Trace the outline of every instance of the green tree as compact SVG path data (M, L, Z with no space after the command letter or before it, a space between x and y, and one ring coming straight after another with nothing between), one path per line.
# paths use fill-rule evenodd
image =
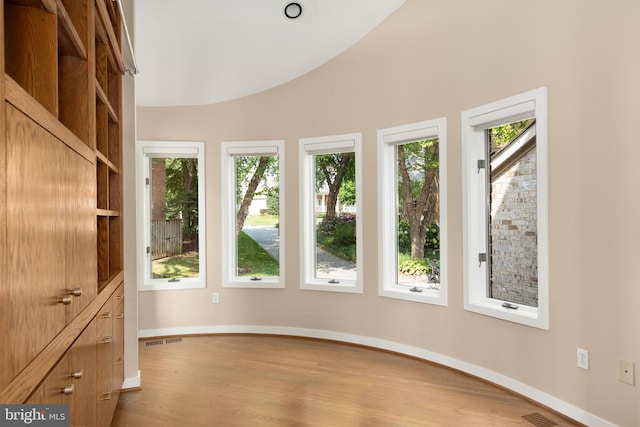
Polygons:
M494 127L490 129L491 152L493 152L507 145L510 141L521 133L534 119L529 120L520 121Z
M193 158L168 158L159 160L165 162L166 180L166 219L182 219L183 245L183 249L187 250L191 250L198 247L198 186L197 159Z
M328 222L335 218L339 191L344 180L349 180L353 181L355 178L355 152L345 152L343 153L334 153L319 155L315 155L316 173L316 190L320 190L325 182L329 190L327 201L326 215L323 221Z
M254 197L258 194L258 190L261 183L266 186L266 175L277 176L277 157L271 156L240 156L235 158L236 186L237 214L236 212L236 234L240 233L244 225L245 220L248 214L249 208ZM265 193L269 189L265 187ZM241 184L247 183L245 186Z
M428 140L423 140L407 144L398 145L397 150L400 209L400 219L408 221L410 234L411 254L412 259L423 259L427 231L427 227L439 219L439 140L436 138Z
M356 202L356 189L355 182L351 179L344 179L341 187L338 193L338 198L340 202L344 205L354 206Z
M277 186L268 189L266 193L267 197L267 213L270 215L278 216L279 214L280 201L279 198L279 186L275 185Z

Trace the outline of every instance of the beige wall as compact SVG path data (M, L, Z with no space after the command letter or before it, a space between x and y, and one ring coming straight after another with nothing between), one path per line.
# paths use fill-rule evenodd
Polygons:
M640 365L640 292L638 268L640 228L640 147L636 125L640 111L640 3L636 0L541 0L530 2L511 0L455 1L447 0L407 0L406 4L350 50L303 77L263 93L216 105L175 108L138 108L138 139L206 141L207 235L208 289L139 293L139 326L140 330L215 325L259 325L317 329L382 339L426 349L509 377L613 423L625 426L639 425L639 389L616 381L617 357L629 358ZM545 85L549 92L550 330L544 331L463 311L460 111ZM376 129L444 116L448 118L448 182L449 306L441 307L377 297ZM364 295L299 290L298 187L297 139L324 135L363 132L364 213ZM220 253L225 249L220 241L220 145L221 140L286 139L286 290L221 289ZM576 349L579 345L591 351L591 371L576 368ZM221 293L221 304L211 304L211 292ZM133 235L127 233L127 244L134 244Z

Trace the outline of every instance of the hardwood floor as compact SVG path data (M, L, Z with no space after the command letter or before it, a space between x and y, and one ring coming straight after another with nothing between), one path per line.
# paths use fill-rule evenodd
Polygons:
M513 394L471 377L430 363L380 351L332 342L288 337L232 335L220 335L144 341L140 343L140 367L142 374L142 390L121 394L112 423L113 427L143 426L162 427L304 426L363 427L386 426L578 426L554 413ZM522 418L534 414L531 422Z

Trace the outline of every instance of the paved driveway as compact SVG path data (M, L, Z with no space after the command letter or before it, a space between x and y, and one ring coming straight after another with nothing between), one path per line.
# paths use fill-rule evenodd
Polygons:
M355 264L335 256L317 247L317 277L329 279L347 279L356 280L357 273ZM245 225L242 230L271 255L274 259L279 260L279 229L271 226L249 226Z

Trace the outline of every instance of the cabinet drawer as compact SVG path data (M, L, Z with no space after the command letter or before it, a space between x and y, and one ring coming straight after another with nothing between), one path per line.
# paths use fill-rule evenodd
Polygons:
M88 326L47 377L31 396L26 403L35 404L68 404L70 411L70 426L86 426L93 425L96 415L96 346L95 342L96 324L95 319Z

